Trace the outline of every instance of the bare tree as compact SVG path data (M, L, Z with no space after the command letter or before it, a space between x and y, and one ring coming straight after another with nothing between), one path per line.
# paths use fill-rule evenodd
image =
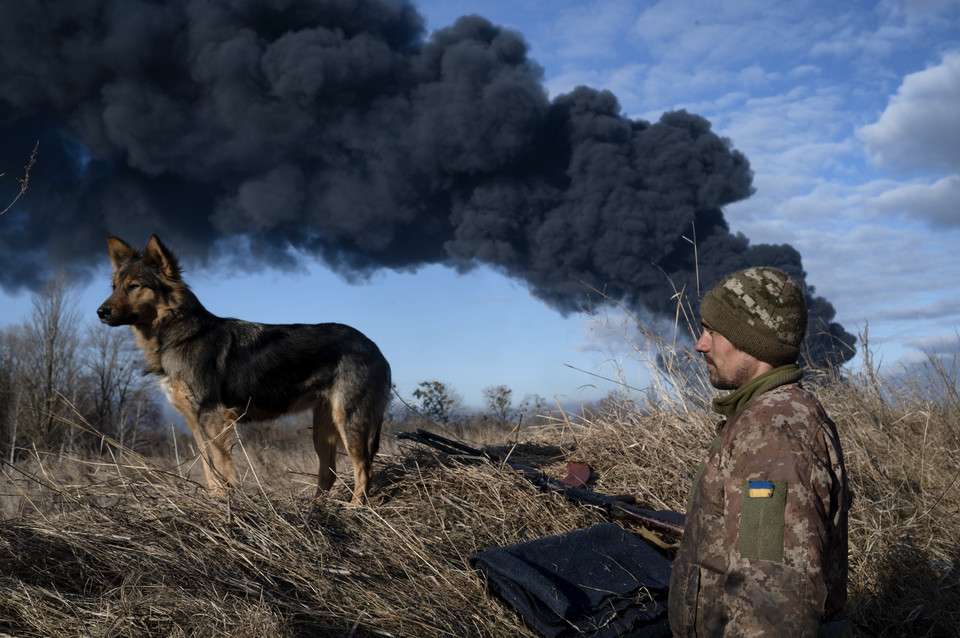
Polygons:
M15 326L0 330L0 449L5 457L13 462L18 430L18 422L20 391L20 387L18 383L19 372L19 360L21 349L20 345L22 328Z
M111 437L125 447L135 448L138 432L156 427L160 413L160 407L153 384L144 374L141 356L129 331L105 329L102 325L88 326L85 354L83 358L87 384L84 414L91 425L99 431Z
M68 409L63 398L76 404L79 392L80 368L77 352L80 342L78 330L79 320L76 308L76 295L71 292L66 274L62 272L47 284L33 299L33 311L24 326L17 383L20 388L20 436L39 447L50 449L70 447L75 433L72 428L64 428L68 416Z

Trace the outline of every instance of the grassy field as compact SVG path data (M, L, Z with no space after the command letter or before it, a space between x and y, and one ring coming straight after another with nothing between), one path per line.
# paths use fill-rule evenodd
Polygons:
M193 449L183 444L163 456L148 459L108 444L96 458L40 454L0 467L0 636L232 636L533 636L514 613L489 595L466 561L472 553L579 528L604 520L602 514L541 492L509 468L458 462L387 434L375 467L376 487L369 507L350 507L348 486L339 483L330 495L313 502L315 461L307 432L241 435L242 488L225 501L206 495ZM956 371L931 358L924 380L887 384L869 369L855 376L810 375L807 385L814 388L840 429L855 496L850 522L849 612L861 636L956 636L960 634L960 405ZM691 479L713 435L714 420L706 408L711 394L668 371L642 396L625 390L582 414L556 413L518 432L482 430L443 432L562 479L567 460L586 461L595 471L591 489L610 494L634 494L644 507L682 510ZM350 477L350 463L342 457L339 470Z

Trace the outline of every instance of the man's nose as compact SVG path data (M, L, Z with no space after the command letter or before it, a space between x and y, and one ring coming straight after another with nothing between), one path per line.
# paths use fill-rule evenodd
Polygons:
M709 338L706 330L702 331L695 345L695 350L702 353L709 351Z

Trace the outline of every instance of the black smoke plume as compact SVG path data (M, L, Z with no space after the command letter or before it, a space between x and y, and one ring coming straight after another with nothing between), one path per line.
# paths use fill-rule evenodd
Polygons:
M39 156L26 197L0 220L0 283L6 291L36 287L60 266L81 270L104 260L104 239L109 233L136 241L155 232L188 256L206 257L216 245L246 246L250 264L285 267L300 255L312 254L346 277L360 277L382 268L410 270L435 262L464 270L482 262L524 282L536 296L563 313L583 303L585 282L634 308L661 315L674 312L673 289L683 289L696 306L696 275L703 291L734 269L761 264L778 266L804 282L800 255L788 245L755 245L729 230L721 209L752 194L752 173L746 158L713 132L705 119L679 110L651 123L625 118L614 94L582 87L550 101L522 35L472 15L427 36L422 17L404 0L34 0L4 5L0 31L0 171L16 172L39 140ZM835 309L809 286L813 359L843 361L852 357L855 338L833 321Z

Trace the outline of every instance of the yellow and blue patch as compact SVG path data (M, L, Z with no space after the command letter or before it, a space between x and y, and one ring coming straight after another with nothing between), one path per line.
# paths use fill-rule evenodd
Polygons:
M748 495L752 498L769 498L773 496L774 492L774 483L770 481L756 480L750 480L748 487Z
M785 513L788 490L786 481L766 480L743 480L742 486L743 494L742 507L738 539L738 545L741 557L781 562L783 557L786 522Z

